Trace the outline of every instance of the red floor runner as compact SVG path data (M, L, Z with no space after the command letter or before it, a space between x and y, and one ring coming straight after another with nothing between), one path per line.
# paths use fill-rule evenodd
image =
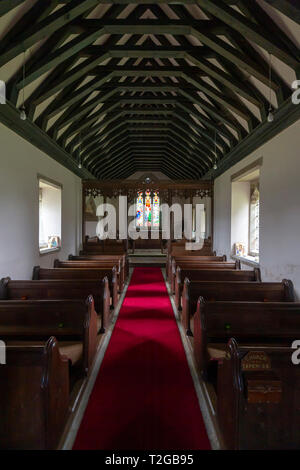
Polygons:
M135 268L135 269L92 392L74 444L74 449L137 450L179 450L210 449L210 446L187 361L162 274L160 268Z

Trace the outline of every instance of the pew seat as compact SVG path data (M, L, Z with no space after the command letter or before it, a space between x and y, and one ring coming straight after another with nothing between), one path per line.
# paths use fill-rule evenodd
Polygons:
M226 348L224 344L210 343L208 343L207 346L207 352L210 360L218 360L224 358L226 355Z
M46 337L50 334L44 330L42 331L41 329L30 327L26 330L17 326L9 329L5 326L1 326L1 335L6 338L9 344L13 343L25 347L29 344L37 347L44 344L43 340L36 341L32 340L25 339L16 341L12 338L16 337L21 338L30 336L31 338L37 336ZM80 364L83 358L83 343L76 341L58 341L58 347L60 354L66 358L69 362L71 366L77 368ZM98 348L100 340L100 336L98 335L96 343L96 349ZM49 333L51 330L49 328Z
M59 350L60 354L61 354L68 358L72 365L73 366L78 365L82 359L83 355L83 344L80 342L68 342L60 341L59 344ZM97 348L98 346L98 342L97 340L96 347Z

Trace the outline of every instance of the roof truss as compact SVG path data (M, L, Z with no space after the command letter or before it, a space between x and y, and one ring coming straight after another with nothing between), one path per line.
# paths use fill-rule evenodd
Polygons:
M19 56L27 56L24 76L22 66L15 70L7 84L8 104L0 107L0 120L31 141L76 173L86 178L94 177L105 179L128 177L134 170L147 168L163 170L166 175L174 179L212 177L226 169L246 152L263 142L263 135L271 136L299 118L299 111L293 108L290 102L291 89L274 67L269 71L268 53L297 76L299 72L299 50L289 34L254 0L135 0L45 0L25 9L28 0L1 0L0 17L18 10L18 19L2 38L0 50L0 72ZM284 0L264 0L274 9L299 23L300 9L296 2ZM273 132L266 118L270 104L284 121L273 126ZM28 120L12 123L22 102L23 90ZM219 167L218 172L211 170L216 161ZM80 160L82 168L77 168Z

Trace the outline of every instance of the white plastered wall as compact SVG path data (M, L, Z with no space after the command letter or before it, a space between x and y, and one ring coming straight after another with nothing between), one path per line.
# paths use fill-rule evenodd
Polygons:
M226 254L230 260L231 248L231 176L262 157L263 161L260 174L260 265L263 281L279 281L284 278L292 279L297 296L300 300L300 250L299 246L300 236L300 159L299 155L300 141L300 121L294 124L227 171L215 180L214 223L214 247L218 254Z
M70 253L76 253L80 244L81 214L81 179L35 147L4 126L0 123L0 140L1 144L0 155L0 277L9 276L14 279L31 279L34 264L44 267L53 267L53 260L58 257L65 260ZM63 185L62 198L62 246L61 251L54 253L39 255L39 207L38 174L55 181Z

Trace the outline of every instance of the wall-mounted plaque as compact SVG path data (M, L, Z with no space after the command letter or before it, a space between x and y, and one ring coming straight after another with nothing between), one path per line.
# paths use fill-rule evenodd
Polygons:
M242 360L242 370L245 371L249 371L253 370L258 371L270 370L271 368L271 363L270 359L264 351L251 351L247 353L247 354Z

